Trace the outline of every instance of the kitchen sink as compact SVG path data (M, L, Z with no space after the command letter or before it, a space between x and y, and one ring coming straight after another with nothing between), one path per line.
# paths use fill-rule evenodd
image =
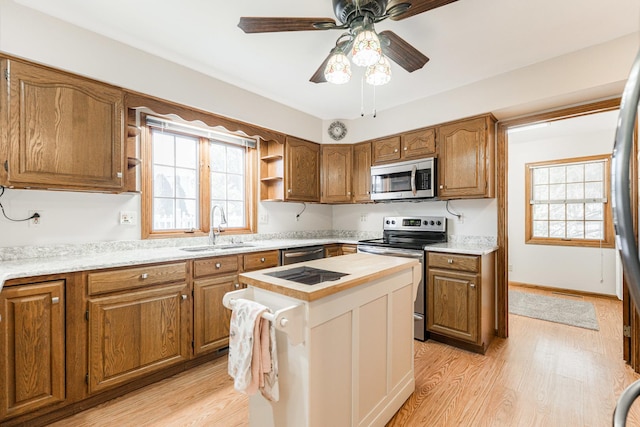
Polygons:
M228 249L239 248L255 247L255 245L244 243L237 243L233 244L208 245L204 246L193 246L183 247L179 249L181 250L191 252L211 251Z

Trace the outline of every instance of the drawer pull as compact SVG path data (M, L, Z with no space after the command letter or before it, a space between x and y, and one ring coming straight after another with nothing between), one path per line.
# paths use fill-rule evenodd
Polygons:
M148 274L149 273L144 273L140 275L141 279L147 279L149 277Z
M51 303L54 304L60 303L59 302L59 297L52 297L51 299Z
M220 269L222 265L221 263L216 263L215 266L216 269Z
M238 283L234 284L234 288L237 289L241 288L240 287L240 285L241 284Z
M473 288L477 287L476 286L474 283L470 283L470 287Z
M264 263L266 260L264 257L261 257L260 260L260 262Z
M188 298L186 294L182 294L181 296L182 300L187 300L187 298Z
M447 260L448 264L453 264L454 262L454 260L453 259L449 259Z

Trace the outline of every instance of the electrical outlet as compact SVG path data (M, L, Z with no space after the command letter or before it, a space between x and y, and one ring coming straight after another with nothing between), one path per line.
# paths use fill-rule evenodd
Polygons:
M366 213L361 213L360 216L360 222L367 222L368 216L368 214Z
M268 224L269 217L267 213L264 212L259 214L259 223L262 224Z
M511 264L508 265L508 270L509 272L513 271L513 265Z
M43 210L29 210L28 212L28 216L30 217L37 213L39 215L37 218L33 218L28 221L29 225L29 227L34 227L36 228L41 226L43 217Z
M120 211L120 218L119 220L120 224L131 225L135 225L136 223L136 213L132 211Z

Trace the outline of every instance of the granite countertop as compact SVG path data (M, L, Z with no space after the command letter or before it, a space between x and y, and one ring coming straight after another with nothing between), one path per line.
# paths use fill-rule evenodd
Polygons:
M252 245L222 249L193 252L183 250L178 247L143 248L114 251L106 251L86 255L66 254L56 256L22 259L0 262L0 290L2 289L4 282L10 279L53 274L57 274L137 265L141 264L165 262L263 251L337 243L356 244L356 240L333 238L318 238L316 239L293 239L254 241L242 243ZM188 246L199 246L197 245L184 245Z
M360 253L321 259L239 274L242 283L305 301L314 301L355 287L403 270L419 266L419 261L415 259L383 256ZM335 272L346 273L346 275L336 280L326 281L312 285L303 284L268 275L268 273L298 268L305 266Z
M425 251L433 252L456 253L461 254L476 255L480 256L489 254L497 250L499 246L489 243L467 242L448 242L444 243L441 243L425 246Z
M0 261L0 291L4 282L10 279L44 275L69 273L88 270L92 270L201 258L308 246L334 244L356 244L359 238L335 236L333 237L252 240L244 242L240 247L192 252L182 250L181 247L194 246L194 242L204 242L193 240L185 240L183 246L151 247L141 246L140 242L132 242L113 244L106 243L67 248L55 248L48 251L46 247L38 248L32 257ZM457 240L429 246L425 250L432 251L479 255L487 254L497 250L497 246L490 242Z

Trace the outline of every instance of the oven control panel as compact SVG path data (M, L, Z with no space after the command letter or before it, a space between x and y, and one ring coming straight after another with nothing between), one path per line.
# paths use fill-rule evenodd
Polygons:
M392 217L383 217L383 230L423 231L446 232L447 227L446 226L447 222L445 217L441 216L396 216Z

